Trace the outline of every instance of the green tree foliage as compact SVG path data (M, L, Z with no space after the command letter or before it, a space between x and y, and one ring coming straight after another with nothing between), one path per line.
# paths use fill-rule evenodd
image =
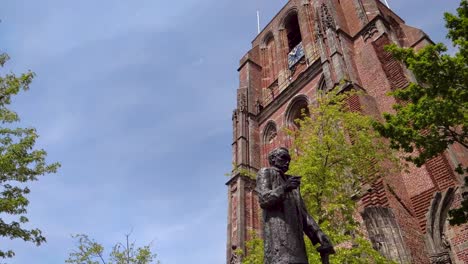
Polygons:
M361 237L356 237L352 240L354 244L352 248L347 248L339 247L335 248L337 252L332 258L332 263L349 264L353 263L366 264L372 263L377 264L383 264L394 263L386 259L373 249L371 243ZM246 242L246 247L248 254L242 259L242 264L264 264L264 251L263 240L258 235L254 235L251 239ZM309 257L309 263L312 264L321 263L321 260L315 249L309 241L307 241L306 245ZM235 253L239 256L243 256L244 255L242 250L237 250Z
M25 91L29 89L29 86L34 76L34 72L28 72L18 76L12 73L4 75L0 75L0 186L0 213L8 216L8 222L4 217L0 218L0 236L12 239L20 239L40 245L46 240L39 229L27 229L23 226L30 221L26 216L29 201L27 196L30 192L27 184L38 179L39 176L50 173L55 173L59 166L58 163L46 164L46 153L43 149L35 150L34 147L38 135L34 128L25 128L15 127L14 123L19 121L19 116L13 111L9 107L13 96L18 94L21 90ZM10 249L2 249L0 251L0 258L8 258L14 256L14 251ZM9 58L7 54L0 54L0 67L4 67Z
M388 46L386 49L407 66L414 74L419 83L411 83L407 88L394 90L391 94L401 102L394 105L395 114L384 114L386 123L376 123L375 128L385 137L390 138L392 147L413 154L414 149L418 149L419 155L410 155L406 158L419 166L423 164L429 159L438 155L456 142L468 149L468 55L468 1L462 0L457 16L447 13L445 15L446 25L449 30L448 37L459 50L454 56L444 53L448 50L444 44L429 45L417 52L410 48L400 48L395 45Z
M374 250L370 244L359 231L359 223L355 221L355 215L357 208L357 201L361 194L362 187L366 183L371 183L375 178L392 173L389 168L398 167L396 158L385 143L373 129L371 118L355 112L349 111L346 98L359 95L355 93L336 94L334 90L318 99L317 103L309 107L310 116L304 116L303 120L298 120L299 130L289 132L294 139L292 149L292 159L289 174L302 176L301 185L301 193L309 213L313 216L324 231L337 247L337 253L330 258L331 263L391 263ZM309 244L309 255L310 263L320 263L320 257L316 250Z
M134 242L129 242L129 235L126 235L126 239L125 244L119 243L113 246L111 251L108 257L105 256L104 247L94 240L83 234L75 235L72 237L78 240L77 247L73 252L69 254L69 258L64 263L77 264L159 264L160 262L156 259L157 255L151 251L150 244L142 247L136 247Z
M356 201L361 195L363 184L372 182L375 178L394 172L389 168L395 168L399 169L398 160L386 144L373 129L371 118L358 113L349 111L346 98L359 95L354 92L339 95L332 91L318 99L317 103L309 107L310 116L304 116L302 120L297 120L300 129L288 132L294 139L292 150L292 162L288 174L302 176L301 185L301 192L309 212L316 220L335 245L336 253L329 258L332 264L366 264L370 263L381 264L394 263L379 254L359 230L359 223L354 219L357 207ZM243 264L263 264L263 240L253 233L252 239L246 242L247 255L243 259ZM306 242L309 259L309 263L321 263L320 255L306 237ZM240 249L237 254L243 255Z
M263 240L255 231L251 231L250 234L251 238L246 242L246 248L247 254L243 257L242 262L242 264L264 264L264 247ZM240 256L244 255L243 251L240 249L235 252L235 253Z
M392 45L387 48L395 57L406 65L414 74L418 83L411 83L407 88L394 90L391 94L401 102L394 105L395 114L384 114L385 123L376 122L374 126L383 136L389 138L394 149L404 150L408 154L406 159L413 162L418 166L422 165L428 160L440 154L453 144L458 142L466 151L468 144L468 0L462 0L456 14L445 13L446 26L449 31L447 36L458 50L453 56L446 53L447 49L444 44L429 45L417 52L409 48L402 48ZM466 223L468 211L451 213L454 217L464 217ZM468 168L458 165L457 172L461 174L468 173ZM460 222L461 218L457 218L453 222Z

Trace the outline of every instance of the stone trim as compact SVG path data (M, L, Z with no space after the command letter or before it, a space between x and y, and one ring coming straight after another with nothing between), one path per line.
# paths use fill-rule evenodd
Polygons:
M387 258L402 263L411 263L411 256L404 241L403 236L392 209L385 207L367 207L361 214L365 223L369 236L374 248Z
M428 251L431 262L431 264L451 264L452 262L450 255L450 244L447 239L445 226L448 213L455 196L456 188L448 188L446 192L438 192L435 194L428 211L427 215L426 233L425 238Z
M246 59L241 62L239 68L236 70L239 71L248 63L251 63L255 66L261 69L262 69L262 66L258 64L258 63L247 57Z

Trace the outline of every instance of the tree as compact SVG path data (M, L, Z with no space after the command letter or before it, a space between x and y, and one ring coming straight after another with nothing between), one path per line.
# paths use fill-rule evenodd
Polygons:
M264 247L263 240L256 232L252 230L250 233L251 238L247 241L246 242L246 248L247 254L243 254L245 253L240 249L236 250L235 254L239 256L243 256L242 263L243 264L264 264Z
M24 128L16 127L12 124L20 120L18 114L8 108L11 102L13 96L18 94L21 90L25 91L29 89L29 86L34 76L33 72L30 71L18 76L12 73L0 77L0 188L0 212L9 215L11 220L6 221L4 218L0 218L0 236L12 239L20 239L39 245L47 241L39 229L27 229L23 226L30 221L26 216L29 201L27 196L30 192L27 184L38 179L39 176L51 173L55 173L60 165L57 163L47 164L45 160L47 155L45 151L41 149L35 151L34 146L38 135L34 128ZM9 258L14 256L14 251L10 249L0 249L0 258ZM9 59L8 55L4 53L0 55L0 67L4 67L5 64Z
M403 63L414 73L417 83L412 83L407 87L393 87L398 89L391 93L398 101L394 106L395 114L384 113L385 122L375 122L374 127L383 136L390 139L392 149L402 150L407 153L406 159L420 166L430 159L442 153L453 144L457 143L468 151L468 0L462 0L456 14L445 13L446 26L449 31L447 36L458 50L453 56L446 53L447 49L444 44L428 45L417 52L410 48L400 48L395 45L391 45L385 48L396 58ZM461 174L468 173L468 168L458 165L457 172ZM468 211L465 211L465 220L468 215Z
M104 254L104 247L86 235L82 234L71 236L79 241L77 247L73 252L69 254L69 258L64 263L77 264L153 264L159 264L160 262L156 260L157 254L151 252L151 245L147 245L142 247L135 247L135 242L129 242L129 234L127 234L125 244L119 243L114 245L107 259Z
M288 174L301 176L301 193L308 210L323 230L331 239L335 246L336 254L330 256L330 262L336 264L366 264L370 263L381 264L395 263L381 255L373 248L371 244L359 230L359 223L354 219L357 208L357 200L362 196L363 186L367 183L371 183L378 178L401 169L397 158L387 144L372 127L372 119L359 113L350 111L347 102L347 98L360 95L356 92L350 92L337 94L335 89L317 99L317 103L309 106L309 115L295 121L299 125L297 130L288 130L289 135L294 138L293 144L291 149L292 159ZM242 264L263 264L263 240L253 233L250 240L246 242L246 254L243 259ZM310 263L321 263L320 255L312 244L307 239L306 244ZM244 255L239 249L236 253Z
M372 182L379 177L392 173L392 168L398 168L397 159L384 141L372 128L372 122L371 118L360 113L350 111L347 102L347 98L359 95L355 92L337 94L334 90L321 96L315 104L309 107L310 116L304 116L302 120L297 120L299 128L289 133L294 139L292 147L292 159L289 174L302 176L301 185L301 193L307 208L309 212L336 246L336 254L330 257L331 263L392 263L377 252L359 230L359 224L354 218L357 208L357 201L361 195L363 184ZM309 242L308 249L310 263L320 263L320 256Z

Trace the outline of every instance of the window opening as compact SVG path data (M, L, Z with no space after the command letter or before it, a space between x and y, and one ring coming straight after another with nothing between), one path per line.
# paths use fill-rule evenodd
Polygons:
M302 44L302 40L299 23L298 19L297 14L292 14L286 19L285 27L287 35L289 51L288 56L288 65L291 70L294 66L304 57L304 52Z
M300 128L300 124L299 120L304 120L305 116L310 116L310 112L308 107L308 103L306 99L304 98L299 98L292 104L290 110L289 114L287 118L288 122L292 128L298 129Z
M287 33L288 43L289 47L289 51L290 51L296 47L300 42L301 44L302 39L297 15L293 13L289 18L286 23L285 26Z

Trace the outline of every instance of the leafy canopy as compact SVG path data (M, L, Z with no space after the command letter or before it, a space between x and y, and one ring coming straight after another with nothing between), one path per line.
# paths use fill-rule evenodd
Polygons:
M299 126L298 130L289 132L294 138L290 174L302 176L301 185L301 193L307 208L310 213L336 246L336 254L330 257L331 263L392 263L378 253L359 231L359 224L355 219L358 198L362 196L364 183L372 183L375 179L391 173L390 168L398 168L397 159L385 143L373 129L371 118L360 113L351 111L348 106L348 98L361 95L355 92L336 94L335 89L317 99L317 103L309 107L310 116L304 116L302 120L298 120ZM320 263L320 255L309 243L309 263Z
M239 256L243 256L242 260L242 264L264 264L264 245L263 240L256 232L252 230L250 233L251 238L247 241L246 242L246 248L247 254L246 254L240 249L236 250L235 254Z
M446 26L448 30L447 37L458 50L453 56L446 53L447 49L444 44L429 45L417 52L409 48L402 48L392 45L387 48L395 57L406 65L414 74L418 83L411 83L407 88L398 89L391 93L400 103L394 104L395 114L384 113L385 123L375 122L374 126L382 136L390 139L392 148L402 150L408 153L406 159L420 166L430 159L442 153L453 144L458 143L464 151L468 151L468 0L462 0L456 14L445 13ZM468 222L468 198L465 197L461 208L449 211L450 218L449 222L453 225L460 225ZM459 164L456 170L459 174L468 174L468 168ZM468 179L465 184L468 188Z
M389 148L372 128L372 122L370 118L359 113L349 111L346 98L359 95L354 92L339 95L332 91L318 99L316 104L309 106L310 116L305 116L297 121L299 128L293 131L288 131L294 142L291 149L292 159L289 174L302 176L300 189L303 198L309 212L336 246L336 254L329 257L332 263L338 264L347 263L393 263L379 254L359 231L359 223L354 219L357 208L356 202L362 194L363 184L370 183L378 177L391 173L390 168L398 168L397 159ZM243 260L243 264L260 264L263 257L263 248L258 237L254 237L246 246L248 254ZM319 254L306 238L309 258L309 263L321 263Z
M157 255L151 251L151 246L147 245L142 247L136 247L134 242L129 242L129 235L126 235L126 239L125 244L119 243L114 245L108 257L105 256L103 246L87 236L83 234L73 235L73 238L77 239L77 247L73 252L69 254L69 258L64 263L77 264L159 264L160 262L156 259Z
M449 31L447 36L458 50L454 56L447 54L447 49L444 44L428 45L417 52L410 48L400 48L395 45L391 45L386 48L396 58L405 64L413 73L418 83L412 83L404 89L398 89L391 93L398 101L394 106L395 114L384 113L385 123L376 122L374 126L383 136L391 139L391 147L402 150L408 153L407 160L411 161L420 166L430 159L438 155L455 143L460 144L463 148L468 149L468 18L468 2L463 0L457 10L458 16L446 12L445 16L446 26ZM459 167L458 172L463 173L463 168ZM418 151L417 155L414 150Z
M29 200L26 196L31 192L27 185L29 182L38 180L38 176L50 173L55 173L60 165L58 163L46 164L46 153L43 149L35 150L34 146L38 136L34 128L27 128L15 127L14 123L19 122L19 116L13 111L9 107L13 96L18 94L21 90L25 91L29 89L29 86L34 76L34 72L28 72L18 76L12 73L0 77L0 213L7 215L10 220L6 221L4 217L0 218L0 236L12 239L20 239L39 245L47 241L39 229L27 229L23 226L30 221L26 216ZM14 256L14 251L10 249L5 249L0 247L0 258L9 258ZM9 58L7 54L0 54L0 67L4 67Z

